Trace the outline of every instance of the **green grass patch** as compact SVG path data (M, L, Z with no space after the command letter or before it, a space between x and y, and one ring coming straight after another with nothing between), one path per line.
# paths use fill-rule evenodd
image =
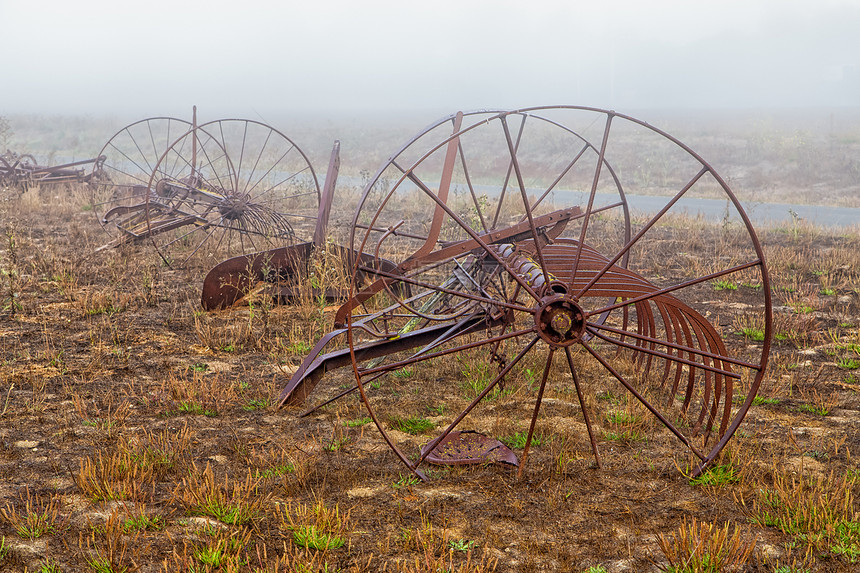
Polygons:
M506 437L501 437L500 440L501 441L511 448L515 448L524 449L528 435L527 431L522 431ZM543 443L549 441L547 437L537 433L533 433L531 444L533 446L539 446Z
M765 333L763 329L756 327L746 327L738 334L742 334L746 338L755 341L759 342L764 341Z
M830 411L826 406L820 405L818 406L810 404L802 404L798 406L797 411L803 412L823 417L829 415Z
M720 279L711 283L715 291L720 291L727 290L732 291L737 290L738 287L737 284L730 280Z
M389 422L393 428L405 433L412 435L416 435L424 433L436 427L435 422L422 417L411 417L407 418L399 417L392 417Z
M298 526L293 532L293 540L295 544L303 547L322 551L340 548L345 544L345 540L341 537L321 531L313 525Z
M733 466L726 464L720 464L718 465L713 465L700 475L690 480L690 485L711 486L725 486L740 482L740 478L737 472Z

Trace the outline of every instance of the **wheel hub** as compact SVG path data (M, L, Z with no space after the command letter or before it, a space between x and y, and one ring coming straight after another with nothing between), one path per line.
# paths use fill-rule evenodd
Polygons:
M535 322L539 336L545 341L554 346L559 347L568 346L580 340L585 332L585 314L577 302L568 296L559 294L542 298L540 303L534 315Z
M220 202L218 208L220 213L225 219L232 220L240 219L249 207L250 197L248 194L238 193L228 193Z

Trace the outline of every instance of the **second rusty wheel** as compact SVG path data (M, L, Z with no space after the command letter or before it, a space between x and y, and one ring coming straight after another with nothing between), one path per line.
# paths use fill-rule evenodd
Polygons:
M92 174L94 183L90 186L90 204L101 226L112 239L111 246L141 238L145 231L146 221L144 213L149 178L159 159L176 139L190 129L191 122L171 117L151 117L130 124L117 131L106 143L98 155L105 160L94 165Z
M627 399L657 422L655 427L695 460L690 469L697 474L715 459L740 425L762 381L770 347L771 309L769 281L761 246L740 202L712 166L676 138L639 120L607 110L576 107L551 107L454 115L441 120L414 138L388 161L366 187L353 223L353 249L399 262L396 271L380 272L377 265L360 262L355 273L376 273L378 280L370 287L354 284L352 300L339 311L337 321L346 325L354 373L362 400L386 442L414 473L438 444L455 430L496 431L499 424L525 436L522 458L527 457L548 388L570 383L580 417L599 465L600 437L586 397L590 389L604 388ZM716 196L725 200L729 224L722 244L706 248L708 260L698 260L691 244L688 253L665 249L690 198ZM400 420L432 417L439 433L420 454L410 455L414 442L397 429ZM628 202L630 192L660 196L660 207L631 223ZM732 326L720 321L741 308L744 322L760 331L759 341L730 340ZM500 414L491 401L501 393L513 390L521 407ZM720 283L746 286L714 295ZM381 380L387 380L393 391L374 391Z
M166 263L172 266L184 266L194 258L200 266L208 268L229 257L270 249L311 239L316 225L320 200L319 182L308 158L298 146L280 131L257 121L241 119L222 119L193 128L173 142L159 158L149 177L145 213L148 237Z

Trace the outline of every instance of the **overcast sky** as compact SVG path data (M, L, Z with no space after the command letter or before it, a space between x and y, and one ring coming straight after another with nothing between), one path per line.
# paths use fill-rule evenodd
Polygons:
M860 106L860 0L676 0L436 0L419 2L376 0L208 0L204 1L0 0L0 115L19 113L128 113L142 116L183 114L193 103L214 114L250 116L289 112L434 111L557 104L589 105L623 111L646 108L698 108Z

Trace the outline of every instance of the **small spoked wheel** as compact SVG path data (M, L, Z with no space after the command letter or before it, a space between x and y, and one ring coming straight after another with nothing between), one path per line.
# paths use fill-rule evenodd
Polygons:
M159 159L176 139L189 130L191 122L170 117L152 117L127 125L112 136L101 150L99 157L104 157L103 161L98 162L93 166L90 204L102 227L115 241L134 240L145 232L146 220L144 212L150 176Z
M736 196L710 165L683 143L642 121L607 110L569 106L457 114L441 120L412 139L380 169L364 190L352 227L352 248L399 263L395 271L381 272L378 264L360 261L354 274L376 273L373 286L354 280L352 302L342 309L358 388L367 410L394 453L416 474L436 445L454 431L473 430L499 436L521 434L523 462L536 435L551 426L541 407L551 395L555 412L564 403L566 416L578 418L598 464L611 412L595 412L596 396L613 396L613 408L625 409L654 435L655 455L676 452L691 460L690 471L696 475L715 459L742 422L763 378L770 346L771 310L769 280L760 243ZM724 204L728 223L690 241L676 240L692 201L716 199ZM431 420L436 434L421 450L399 421L418 418ZM631 197L649 196L659 204L633 218L630 201ZM385 343L388 352L369 361L367 347ZM742 324L759 330L754 340L738 335ZM717 290L721 283L738 288Z
M316 225L319 210L320 190L316 175L306 155L286 136L272 127L252 120L225 119L204 124L189 131L174 141L160 157L149 175L147 187L152 191L147 197L145 213L147 235L165 262L172 266L184 266L195 260L203 267L210 267L226 258L283 246L310 239Z

